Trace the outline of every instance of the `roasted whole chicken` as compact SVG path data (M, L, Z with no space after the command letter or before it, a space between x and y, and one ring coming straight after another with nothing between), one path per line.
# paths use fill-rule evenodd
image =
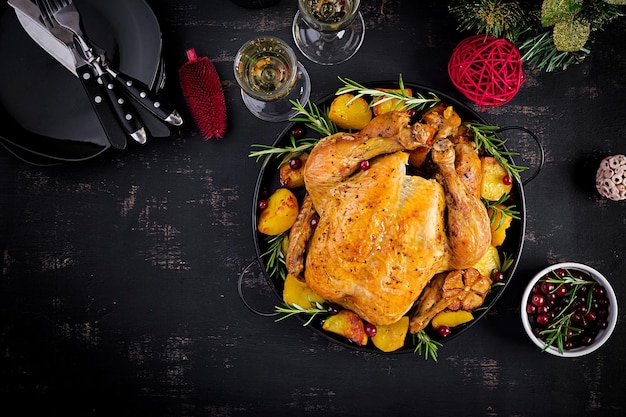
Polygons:
M411 124L409 115L405 112L390 112L376 117L358 133L339 133L323 138L311 152L306 163L304 174L307 193L295 224L291 229L286 262L289 273L305 280L309 287L325 299L355 312L365 321L378 325L392 324L408 313L434 277L444 272L469 269L483 256L491 242L490 221L485 207L476 191L475 165L472 161L479 161L472 146L455 143L437 122ZM407 163L411 150L430 148L432 176L408 175ZM310 220L314 216L320 216L314 229ZM363 169L363 161L367 161L367 169ZM411 332L421 330L412 326Z

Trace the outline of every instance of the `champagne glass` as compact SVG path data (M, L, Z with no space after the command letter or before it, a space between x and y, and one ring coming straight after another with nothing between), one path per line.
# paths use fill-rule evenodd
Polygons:
M304 106L308 100L311 88L309 76L303 65L298 61L292 48L281 39L270 36L265 36L247 41L237 52L234 62L234 71L236 80L241 89L241 96L247 108L257 117L266 121L276 122L285 121L296 115L298 111L293 109L292 100L297 101Z
M298 0L299 9L295 16L292 26L292 32L295 43L298 48L307 58L316 63L324 65L331 65L338 64L347 60L353 56L361 46L364 39L365 27L361 13L359 12L360 0Z

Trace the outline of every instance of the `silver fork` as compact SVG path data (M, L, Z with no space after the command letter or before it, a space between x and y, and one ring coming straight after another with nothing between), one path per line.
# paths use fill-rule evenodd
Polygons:
M86 40L81 27L80 14L71 0L37 0L37 3L41 3L51 17L60 25L73 33L76 41L79 45L87 60L90 61L97 59L87 41Z
M85 39L80 26L80 15L74 4L70 1L64 0L36 0L45 23L47 27L57 27L57 32L61 29L65 29L72 38L72 46L78 50L93 69L95 74L105 87L107 95L121 125L130 137L140 144L146 143L147 136L145 129L140 121L132 112L132 107L117 90L110 75L100 64L99 58L94 54L93 50Z

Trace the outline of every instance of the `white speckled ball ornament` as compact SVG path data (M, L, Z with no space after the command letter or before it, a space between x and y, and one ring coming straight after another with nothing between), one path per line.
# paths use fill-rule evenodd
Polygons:
M626 200L626 156L619 154L618 155L608 156L602 160L596 174L596 187L600 195L614 201Z

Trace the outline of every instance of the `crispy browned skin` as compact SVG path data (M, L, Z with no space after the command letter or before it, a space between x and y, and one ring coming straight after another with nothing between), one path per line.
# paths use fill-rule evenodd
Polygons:
M491 241L491 234L490 223L485 206L480 199L471 193L458 175L455 166L455 152L452 143L446 139L437 141L431 151L433 160L439 168L438 179L445 189L447 210L447 231L450 256L449 263L450 269L465 269L474 266L486 251Z
M420 136L413 134L406 115L398 112L377 117L358 134L341 133L324 138L312 151L305 168L305 185L320 219L309 244L304 273L307 284L322 297L352 310L369 322L382 325L394 323L407 313L428 282L436 273L471 266L484 254L490 242L489 220L483 204L469 193L455 171L453 145L447 140L438 141L433 148L433 159L440 169L440 183L435 180L406 175L407 153L401 151L427 145ZM360 162L366 159L371 161L371 168L365 171L358 170Z
M310 197L307 193L303 199L298 216L290 231L289 237L288 248L285 261L288 273L298 278L302 278L300 275L304 267L304 256L308 242L313 233L313 229L311 225L311 220L316 213Z
M461 142L455 145L455 166L457 173L467 188L469 192L479 199L480 197L482 178L481 161L474 149L474 145L466 142Z

